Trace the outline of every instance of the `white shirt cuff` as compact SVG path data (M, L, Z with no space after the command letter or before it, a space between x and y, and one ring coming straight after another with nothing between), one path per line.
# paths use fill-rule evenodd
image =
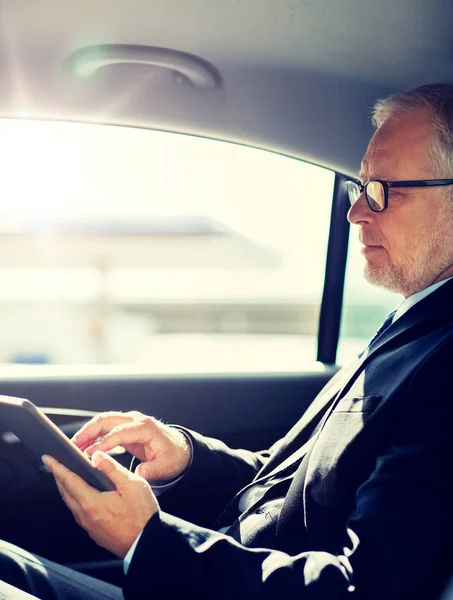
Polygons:
M135 540L124 559L123 566L125 575L127 573L131 562L137 545L143 532L143 530L142 530Z

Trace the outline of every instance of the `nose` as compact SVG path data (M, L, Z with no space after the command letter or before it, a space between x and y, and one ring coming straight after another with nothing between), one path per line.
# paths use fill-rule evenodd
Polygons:
M369 207L365 196L365 192L362 192L357 200L350 208L347 215L348 221L352 224L369 223L373 218L374 213Z

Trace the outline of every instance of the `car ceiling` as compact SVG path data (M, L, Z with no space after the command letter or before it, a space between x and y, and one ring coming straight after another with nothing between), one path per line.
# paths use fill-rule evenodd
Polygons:
M0 117L59 119L155 128L239 142L285 153L350 174L355 173L372 128L369 122L370 108L377 97L426 83L453 80L453 38L451 31L453 4L450 0L379 0L133 0L0 0ZM141 64L119 64L102 67L89 77L76 77L70 58L85 48L105 44L138 45L178 50L206 61L220 74L216 89L200 89L175 76L174 70Z

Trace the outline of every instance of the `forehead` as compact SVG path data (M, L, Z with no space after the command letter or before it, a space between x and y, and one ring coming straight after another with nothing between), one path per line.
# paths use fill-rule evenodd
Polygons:
M369 144L365 155L362 161L361 174L367 178L398 179L409 179L428 178L431 174L432 169L429 162L429 147L433 130L431 113L426 109L414 109L412 111L391 117L382 124L373 136Z

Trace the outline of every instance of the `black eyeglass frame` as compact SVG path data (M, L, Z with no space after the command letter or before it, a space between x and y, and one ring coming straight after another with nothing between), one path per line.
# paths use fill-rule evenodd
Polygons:
M414 180L388 181L377 179L371 180L364 184L356 180L350 180L345 182L345 185L348 190L348 184L352 183L358 186L360 192L359 197L364 191L369 208L374 212L384 212L388 207L388 192L390 188L398 187L402 188L413 187L431 187L438 186L453 185L453 179ZM377 210L372 207L366 190L369 184L375 182L376 182L381 184L384 190L384 208ZM349 189L348 191L348 196L350 200ZM350 205L353 206L355 202Z

